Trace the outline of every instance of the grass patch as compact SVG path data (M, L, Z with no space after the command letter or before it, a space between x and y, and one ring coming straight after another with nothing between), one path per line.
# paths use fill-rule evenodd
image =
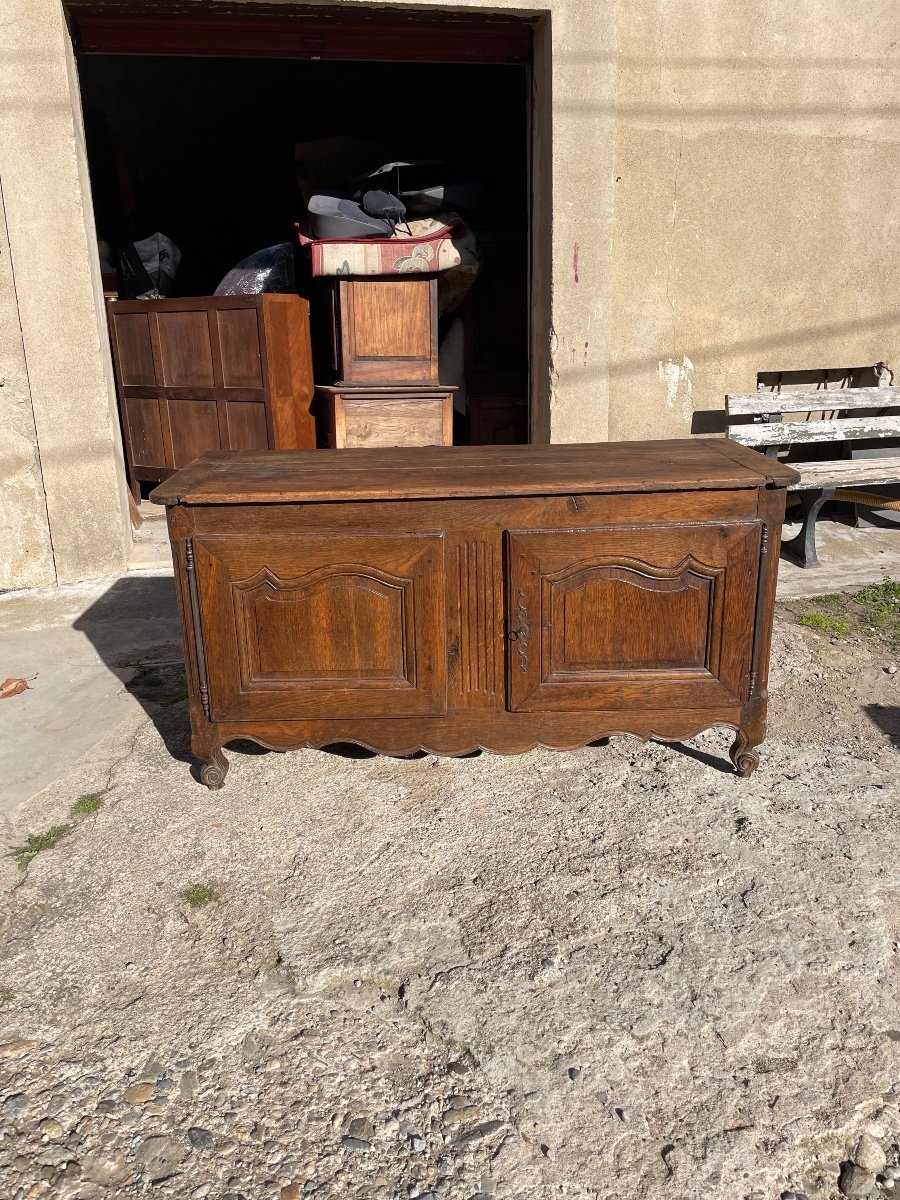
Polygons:
M20 869L24 871L36 855L46 850L54 848L64 837L71 833L74 827L71 823L55 826L41 834L32 834L28 836L24 845L19 847L13 847L9 853L16 861Z
M803 614L799 619L799 624L805 627L827 632L849 634L850 626L847 621L842 619L823 615L819 613Z
M195 884L182 890L180 894L181 899L187 903L190 907L198 908L203 906L216 899L217 895L213 888L207 885L201 884Z
M867 585L853 594L829 594L787 604L788 610L800 625L819 632L843 635L852 634L886 644L894 655L900 655L900 582L886 578L879 583Z
M24 845L13 847L9 850L9 855L14 858L20 869L24 872L36 855L57 846L59 842L74 830L77 822L97 812L105 803L104 793L93 793L81 796L70 807L71 822L54 826L42 833L28 835Z
M862 609L865 616L875 628L887 631L895 636L900 632L900 582L886 578L882 583L864 586L856 595L855 599Z
M104 796L101 792L94 794L88 794L81 797L70 807L70 816L76 819L80 819L95 813L104 805Z

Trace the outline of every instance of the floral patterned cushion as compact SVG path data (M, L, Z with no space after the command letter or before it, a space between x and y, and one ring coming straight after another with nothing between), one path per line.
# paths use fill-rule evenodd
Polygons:
M474 278L480 266L480 257L474 236L468 226L453 213L444 213L436 216L416 219L398 226L390 239L319 240L311 238L299 223L296 227L300 245L310 255L312 276L387 276L414 273L440 273L461 268Z

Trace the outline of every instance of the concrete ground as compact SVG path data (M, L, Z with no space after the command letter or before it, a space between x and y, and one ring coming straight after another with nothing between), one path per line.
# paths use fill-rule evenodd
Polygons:
M139 508L142 524L133 534L133 544L128 563L128 571L170 571L172 567L171 553L168 537L165 509L161 506L144 499Z
M681 747L648 746L623 737L569 754L392 759L308 751L282 755L235 749L226 789L210 794L190 776L186 713L174 673L149 672L120 699L125 716L45 789L5 816L0 841L20 854L0 856L0 1194L6 1200L118 1200L149 1195L184 1200L752 1200L892 1196L900 1173L900 1040L896 982L900 924L900 830L897 813L900 675L886 672L884 648L863 638L842 642L792 623L784 611L776 623L769 733L756 776L739 781L724 758L731 734L714 730ZM119 593L81 598L75 626L104 662L117 656L120 635L165 655L170 628L137 598L166 580L116 583ZM0 711L42 700L39 688Z
M98 581L58 588L0 594L0 678L36 676L27 692L0 702L0 812L10 810L46 787L131 714L141 710L141 698L128 688L130 680L145 677L148 666L180 670L182 651L172 571L164 573L132 573L116 581Z
M880 528L855 528L837 521L823 520L817 525L817 548L821 564L819 568L802 568L782 557L779 569L778 596L782 599L797 598L850 590L885 578L900 579L900 527ZM798 532L799 524L788 523L784 526L783 537L785 541Z

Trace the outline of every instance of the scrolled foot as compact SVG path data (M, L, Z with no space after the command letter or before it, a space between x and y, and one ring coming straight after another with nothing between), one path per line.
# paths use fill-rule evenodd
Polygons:
M220 748L214 752L200 772L201 780L210 790L217 790L223 786L228 769L228 762Z
M743 731L739 731L729 751L730 758L738 775L743 778L749 778L759 766L760 757L757 751L751 747L748 736Z

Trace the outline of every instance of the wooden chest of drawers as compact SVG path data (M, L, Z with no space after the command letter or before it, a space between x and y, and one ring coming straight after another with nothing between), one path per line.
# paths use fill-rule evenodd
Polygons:
M221 786L228 766L221 747L241 737L278 750L350 741L396 756L419 750L454 755L482 748L509 754L536 746L574 748L616 732L663 740L683 740L716 723L738 730L730 755L740 775L751 774L764 733L769 647L785 490L796 472L723 439L653 443L209 454L156 489L153 498L166 504L183 622L194 749L208 787Z

